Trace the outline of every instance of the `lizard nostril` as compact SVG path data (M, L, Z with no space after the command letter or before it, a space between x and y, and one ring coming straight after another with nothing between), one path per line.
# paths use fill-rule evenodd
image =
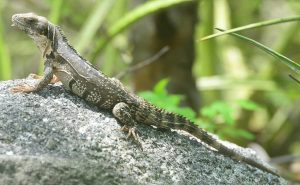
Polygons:
M19 14L14 14L12 17L12 22L13 22L12 26L16 26L16 22L18 22Z
M12 21L16 20L18 18L18 14L14 14L12 17Z

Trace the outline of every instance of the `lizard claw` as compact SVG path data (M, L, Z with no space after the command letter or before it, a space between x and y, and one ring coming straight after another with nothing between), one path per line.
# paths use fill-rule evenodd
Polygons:
M20 92L23 93L28 93L34 91L34 87L31 86L26 84L22 84L24 85L19 85L14 87L9 90L14 93Z
M128 132L128 134L126 138L127 139L129 139L131 136L133 139L135 143L136 141L136 145L137 143L141 148L142 150L142 144L141 144L138 132L139 131L135 128L137 127L129 127L126 125L124 125L121 129L122 131L127 132Z

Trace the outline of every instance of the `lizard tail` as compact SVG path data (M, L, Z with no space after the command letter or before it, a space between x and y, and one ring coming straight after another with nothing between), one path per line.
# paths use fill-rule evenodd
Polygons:
M226 156L228 156L236 160L241 161L265 171L275 175L279 176L277 173L272 170L254 159L247 157L246 157L239 153L235 150L228 147L215 138L215 137L204 130L195 125L194 123L183 117L179 115L174 115L173 113L173 122L168 121L168 119L163 119L162 121L162 125L167 125L168 128L183 130L191 134L215 149L222 154ZM167 113L166 117L170 117L172 113ZM170 114L169 116L167 115Z
M191 122L183 126L186 128L182 129L190 133L196 137L210 146L211 146L220 152L222 154L231 157L236 160L244 162L250 165L258 168L265 171L275 175L278 176L278 174L268 167L259 162L254 159L244 156L235 150L228 147L216 139L214 137L204 130L196 126L192 123Z
M186 131L190 134L196 137L205 143L214 148L220 153L226 156L228 156L236 160L241 161L265 171L278 176L279 175L269 168L258 162L254 159L246 157L239 153L235 150L228 147L215 138L215 137L204 130L200 128L192 122L183 116L168 112L162 109L159 109L153 106L149 108L147 104L144 104L145 107L140 107L140 111L137 111L136 118L140 121L150 125L153 125L159 128L168 128Z

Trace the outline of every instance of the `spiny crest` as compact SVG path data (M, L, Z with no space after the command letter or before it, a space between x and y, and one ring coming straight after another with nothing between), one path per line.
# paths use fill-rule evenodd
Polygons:
M64 42L65 40L66 44L67 42L70 47L73 47L71 46L70 46L66 37L63 31L60 26L55 25L55 28L58 30L61 35L63 39Z
M70 49L76 53L80 58L86 61L73 47L73 46L70 45L69 42L60 26L55 26L59 32L62 37L64 42L68 44L67 45L71 48Z
M196 125L193 122L184 116L176 113L170 112L164 109L160 108L157 107L149 103L148 104L150 107L150 109L160 113L164 115L170 115L174 116L178 119L180 120L184 120L185 123L190 123L188 124Z
M61 35L64 42L67 43L67 44L72 51L84 61L92 67L98 71L98 69L94 67L91 63L80 55L73 47L73 46L70 45L69 42L60 26L56 26L58 25L55 26L59 33Z

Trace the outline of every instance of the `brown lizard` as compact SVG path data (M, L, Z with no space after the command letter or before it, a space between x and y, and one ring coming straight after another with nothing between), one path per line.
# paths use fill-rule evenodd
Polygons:
M220 153L246 163L267 172L277 175L273 170L248 157L245 157L234 150L226 146L217 140L211 135L187 119L181 116L156 107L130 92L116 79L108 77L101 72L97 70L86 60L79 55L69 44L66 38L59 27L49 22L46 18L30 13L16 14L12 16L13 25L25 32L28 36L32 38L40 50L45 61L44 75L34 86L22 85L12 88L12 92L24 92L26 93L39 91L49 84L55 75L62 83L65 88L80 97L102 109L106 109L112 112L115 118L123 125L122 130L128 132L128 137L131 136L137 141L139 140L136 130L136 124L141 123L154 126L158 128L176 129L185 131L189 133L214 148Z

